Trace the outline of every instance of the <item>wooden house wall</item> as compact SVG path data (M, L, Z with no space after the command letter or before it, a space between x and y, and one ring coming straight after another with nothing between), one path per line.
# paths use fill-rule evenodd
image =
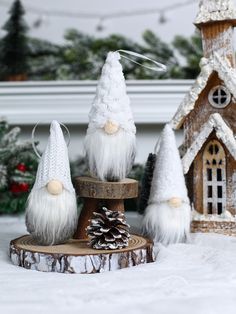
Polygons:
M202 214L204 210L203 197L203 190L204 186L203 181L203 155L205 148L211 140L215 139L220 142L220 143L224 149L226 157L226 210L230 211L234 216L236 213L236 162L227 149L223 143L219 141L214 131L209 137L197 155L192 165L191 166L190 170L186 176L186 181L188 189L190 199L194 206L195 210Z
M219 78L216 72L214 72L209 80L208 84L204 90L200 95L196 103L194 108L185 119L183 126L184 128L184 145L185 149L189 148L195 139L198 135L200 131L202 126L209 120L210 115L215 113L219 113L222 117L228 124L235 134L236 132L236 115L234 114L236 107L236 102L232 96L231 103L226 107L221 109L213 107L208 100L208 95L211 89L216 86L225 84Z

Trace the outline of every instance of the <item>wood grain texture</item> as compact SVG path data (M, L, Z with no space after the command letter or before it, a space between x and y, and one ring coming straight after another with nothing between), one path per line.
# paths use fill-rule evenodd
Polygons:
M132 235L128 247L120 250L96 250L88 247L88 241L82 240L71 240L65 244L53 246L41 246L37 245L30 235L26 235L11 241L10 246L10 257L13 264L28 269L48 272L71 273L85 274L92 273L98 273L106 271L111 271L134 266L141 264L150 263L154 261L153 250L153 245L151 241L143 237L135 235Z
M84 203L78 220L77 229L74 235L74 238L77 239L85 239L89 238L87 236L86 229L89 224L89 221L92 217L94 212L98 211L99 205L99 201L96 199L94 199L84 198Z
M232 221L192 221L191 226L191 232L194 233L200 232L203 233L216 233L225 235L230 236L236 236L236 222Z
M88 177L76 177L75 180L75 186L77 194L81 197L101 199L121 199L136 198L138 195L138 181L131 179L125 179L121 181L117 182L107 182L101 181L97 179Z
M187 176L187 187L195 209L201 214L205 211L203 199L204 198L203 187L203 155L206 145L213 140L218 140L224 149L226 156L226 209L235 215L236 211L236 206L234 196L236 192L236 162L231 155L225 146L216 136L214 130L206 140L206 141L194 160L191 170ZM220 85L224 85L224 82L220 79L215 71L211 76L206 87L199 96L194 108L185 118L183 125L184 127L184 134L185 136L183 146L185 150L189 149L199 133L202 127L209 120L210 114L219 113L226 123L227 123L234 133L236 133L235 113L235 100L232 96L231 102L226 108L216 108L210 105L208 98L208 94L213 87Z
M77 230L73 238L80 239L88 239L86 232L86 228L89 224L89 220L93 218L93 212L98 211L101 201L103 206L107 207L110 210L114 210L124 212L124 199L136 198L138 195L138 181L131 179L125 179L119 182L107 182L101 181L97 179L89 177L76 177L75 180L75 186L76 192L78 196L84 199L84 203L78 222Z
M204 57L208 58L217 50L221 57L226 57L230 61L232 66L234 66L234 62L235 56L234 58L233 41L233 29L232 25L236 21L218 21L213 23L205 23L201 25L202 40ZM228 36L225 35L228 33Z

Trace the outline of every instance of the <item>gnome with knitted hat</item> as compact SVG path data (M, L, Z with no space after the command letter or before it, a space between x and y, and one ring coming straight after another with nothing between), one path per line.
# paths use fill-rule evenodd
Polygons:
M105 63L103 67L101 77L98 83L96 94L89 116L89 123L85 140L85 149L91 175L105 181L118 181L124 179L131 168L135 157L136 141L135 135L136 131L130 106L130 101L126 91L126 87L125 80L120 62L120 54L117 52L109 52Z
M147 233L152 236L155 241L160 242L166 245L171 243L184 242L188 237L190 226L190 215L191 211L184 178L181 160L179 154L176 144L174 133L170 126L167 124L162 133L153 176L152 183L148 205L145 211L144 222L144 227Z
M52 121L50 128L50 134L46 148L41 158L37 171L36 180L28 199L26 211L26 225L28 230L39 244L44 245L51 245L63 243L69 239L73 234L75 230L77 221L77 207L75 191L72 184L71 179L70 169L67 146L65 142L63 134L60 125L57 121Z

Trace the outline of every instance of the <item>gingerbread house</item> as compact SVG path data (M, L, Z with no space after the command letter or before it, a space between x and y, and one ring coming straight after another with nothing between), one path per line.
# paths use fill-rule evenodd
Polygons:
M231 0L200 0L199 11L195 23L201 33L204 55L200 63L200 74L180 105L172 120L172 125L175 130L183 128L184 134L182 161L190 199L193 205L193 214L192 231L213 232L236 235L236 141L235 137L236 129L236 81L235 52L233 46L233 32L236 25L236 10Z

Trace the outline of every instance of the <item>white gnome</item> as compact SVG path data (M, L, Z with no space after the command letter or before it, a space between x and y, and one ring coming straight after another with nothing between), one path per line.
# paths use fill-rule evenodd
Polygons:
M188 238L190 227L191 208L188 196L180 157L176 144L174 133L170 126L167 124L162 133L154 171L148 205L145 211L144 222L144 227L147 233L153 237L154 241L163 243L165 245L180 242L185 242Z
M70 170L67 146L65 142L63 134L60 125L57 121L52 121L50 129L50 134L46 148L46 149L41 158L37 171L36 180L28 199L26 211L26 224L28 232L31 234L38 244L45 245L53 245L63 243L72 237L76 227L77 221L77 204L75 191L72 184Z
M103 180L112 181L119 181L125 178L132 166L134 160L136 148L136 130L130 105L130 101L126 91L126 87L125 80L120 62L120 54L117 52L109 52L105 63L103 67L101 77L98 83L96 94L89 116L89 123L85 140L85 149L91 175Z

